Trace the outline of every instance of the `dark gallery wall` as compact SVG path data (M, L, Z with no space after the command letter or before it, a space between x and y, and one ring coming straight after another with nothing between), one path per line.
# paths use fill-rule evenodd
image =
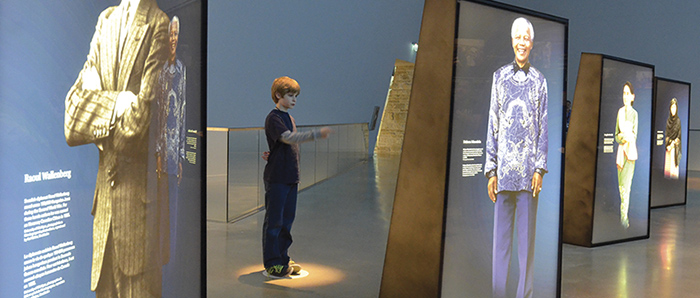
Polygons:
M400 59L414 62L415 54L411 49L411 42L417 43L424 0L288 1L235 1L209 0L208 53L208 126L225 127L261 127L267 114L274 106L270 97L270 86L275 77L286 75L297 79L301 86L301 95L292 113L300 125L370 122L374 106L384 106L395 60ZM377 135L370 134L370 150Z

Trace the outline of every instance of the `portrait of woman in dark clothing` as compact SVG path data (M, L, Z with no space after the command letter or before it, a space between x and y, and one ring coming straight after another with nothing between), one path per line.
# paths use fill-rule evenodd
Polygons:
M666 125L666 132L665 143L666 149L664 167L664 177L668 179L678 179L679 173L679 167L681 156L681 124L680 119L678 116L678 111L677 99L673 98L670 103L669 110L669 116Z

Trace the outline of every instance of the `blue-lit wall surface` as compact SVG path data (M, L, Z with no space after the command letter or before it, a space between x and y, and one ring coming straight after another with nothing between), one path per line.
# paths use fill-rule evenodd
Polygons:
M290 76L302 85L296 108L290 111L300 125L359 123L370 121L374 106L384 106L395 61L399 59L414 62L415 56L410 44L418 39L424 1L418 0L397 1L389 0L328 1L217 1L209 1L208 102L208 126L237 128L263 126L265 116L274 106L270 94L270 87L275 77ZM376 139L376 130L369 135L370 152Z
M266 112L272 104L267 95L272 79L282 75L296 77L302 86L302 95L293 113L304 124L368 122L373 105L383 106L394 58L413 61L415 56L410 51L410 42L417 41L424 1L314 1L216 1L209 1L209 87L209 101L208 126L235 127L259 127ZM574 1L540 0L503 0L502 2L569 19L569 50L568 71L568 100L573 99L581 51L600 53L655 65L657 76L689 82L693 85L700 82L700 61L696 57L700 42L696 37L696 13L700 8L700 3L686 2L678 6L650 0L633 3L593 0L582 5ZM700 105L691 105L690 129L700 128L700 124L693 120L694 115L700 115ZM698 88L692 88L691 98L697 97ZM370 134L370 144L372 149L376 135ZM692 145L688 154L695 156Z

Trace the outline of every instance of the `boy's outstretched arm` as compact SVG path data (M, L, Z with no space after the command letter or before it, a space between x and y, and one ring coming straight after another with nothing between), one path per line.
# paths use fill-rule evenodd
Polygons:
M293 132L288 130L283 133L280 138L281 141L288 144L297 144L315 140L318 139L324 139L328 137L334 131L328 127L323 127L323 128L302 132Z

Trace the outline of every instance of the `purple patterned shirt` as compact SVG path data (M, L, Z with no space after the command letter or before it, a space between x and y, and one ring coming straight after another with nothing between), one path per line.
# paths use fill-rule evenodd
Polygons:
M185 127L186 111L186 66L177 58L174 64L166 62L163 67L159 79L160 87L161 85L160 95L157 99L158 103L157 119L158 139L156 143L156 151L164 157L162 161L165 168L168 174L175 175L179 175L179 165L186 157L185 149L186 141L186 131Z
M486 159L484 170L486 178L494 176L498 177L497 191L530 191L531 184L533 175L536 171L543 175L547 172L546 162L548 146L547 111L547 84L543 74L528 63L521 69L514 61L494 71L490 103L489 117L486 146Z

